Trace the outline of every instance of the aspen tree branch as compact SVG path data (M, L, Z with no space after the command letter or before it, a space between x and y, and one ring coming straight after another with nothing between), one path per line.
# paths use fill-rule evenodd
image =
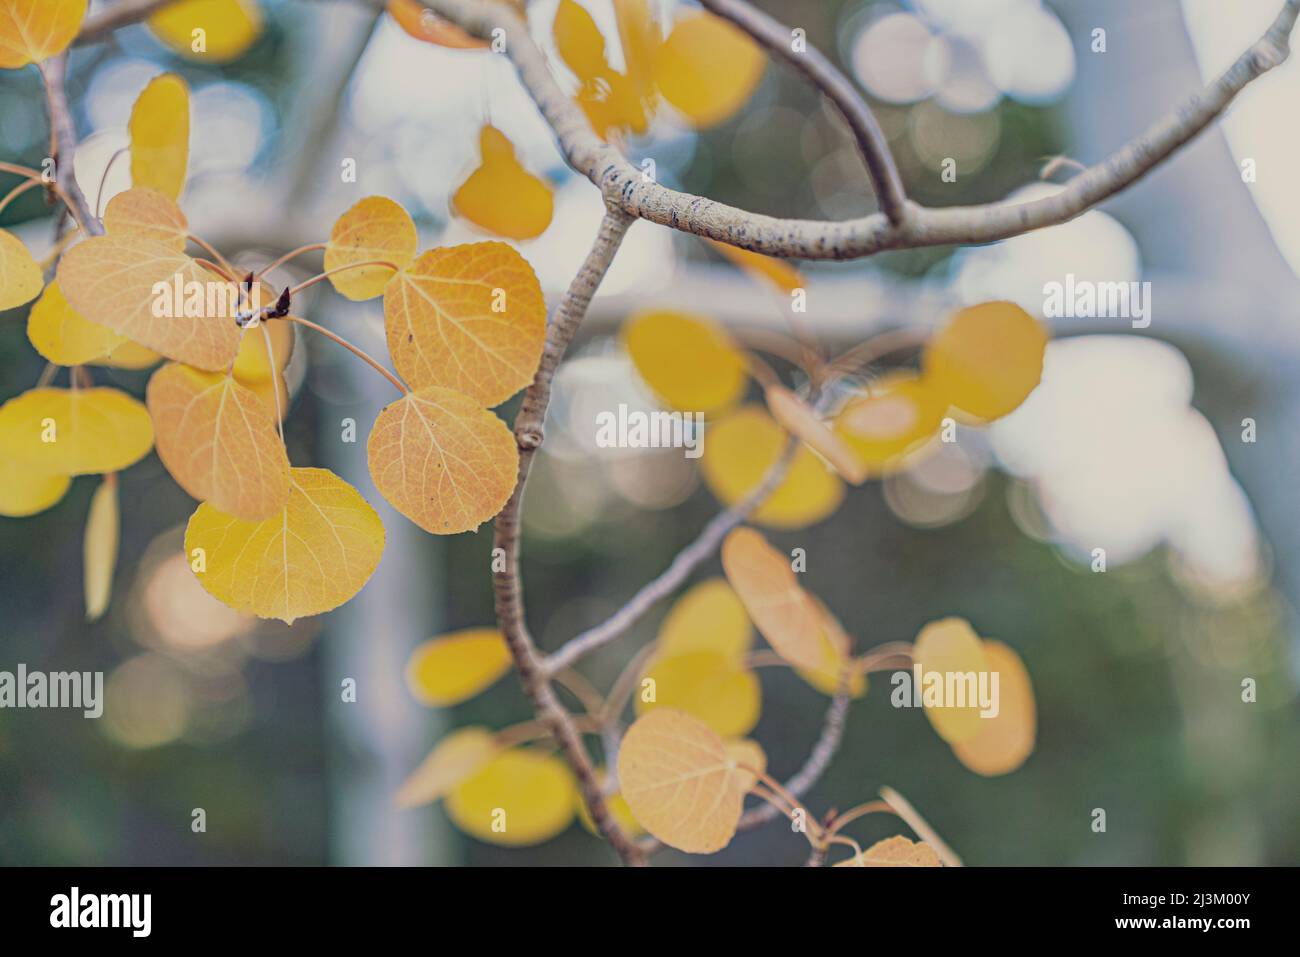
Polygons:
M38 64L45 88L55 168L55 176L60 192L74 217L91 235L103 234L103 228L87 200L75 177L74 157L77 144L77 135L66 93L67 54L64 53Z
M547 724L576 777L581 795L599 832L608 840L625 864L644 865L644 854L612 816L575 721L558 698L549 672L527 627L519 564L522 509L526 482L533 457L544 440L544 421L550 397L553 377L563 355L580 324L590 302L611 263L633 218L612 207L604 216L597 237L582 266L559 303L547 331L542 358L533 382L526 391L513 428L519 453L518 481L509 501L495 519L494 547L504 550L504 568L493 575L496 616L524 688L539 719Z
M884 213L838 222L774 218L677 191L648 180L617 149L601 140L592 130L580 108L558 87L543 53L529 35L527 24L511 8L486 0L421 0L423 5L475 35L487 38L495 28L503 30L507 52L524 86L551 127L570 166L600 187L607 203L635 217L772 256L808 259L856 259L887 250L941 245L990 243L1072 219L1142 178L1216 119L1250 82L1282 63L1289 54L1289 37L1300 13L1300 0L1287 0L1269 30L1239 57L1229 69L1115 153L1071 178L1058 193L1033 201L933 208L908 203L905 219L896 225Z

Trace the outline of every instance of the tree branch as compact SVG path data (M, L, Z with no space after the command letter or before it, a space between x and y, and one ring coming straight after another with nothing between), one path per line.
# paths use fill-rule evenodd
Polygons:
M504 551L504 569L493 574L496 617L511 653L521 681L539 717L551 731L578 780L580 791L598 831L609 841L625 864L644 864L644 854L612 817L578 729L558 698L526 623L519 563L521 517L526 482L532 459L544 438L544 424L554 374L616 252L633 219L616 209L609 209L602 221L599 232L582 266L562 298L548 328L539 369L531 386L526 391L513 428L520 454L517 483L509 501L496 518L494 545Z
M506 50L524 85L553 129L569 165L601 188L607 202L632 216L772 256L809 259L855 259L887 250L941 245L989 243L1069 220L1134 183L1209 125L1249 83L1284 61L1289 53L1289 38L1300 11L1300 0L1287 0L1272 26L1226 72L1123 148L1072 178L1057 194L1029 202L934 208L909 205L909 216L896 225L883 213L840 222L778 219L673 190L646 179L617 149L601 140L592 130L580 108L557 86L543 53L529 35L526 23L509 7L481 0L421 0L423 5L483 38L497 28L504 31Z
M762 11L741 0L699 0L706 9L737 26L770 52L801 73L834 104L850 128L871 177L879 205L889 222L896 225L904 220L908 211L906 194L895 162L884 135L871 109L849 80L816 48L809 46L800 51L794 51L790 29Z
M55 174L60 193L71 207L74 217L92 235L102 235L103 228L76 180L74 161L77 139L75 127L66 93L67 54L64 53L40 63L39 68L45 87L51 134L54 151Z

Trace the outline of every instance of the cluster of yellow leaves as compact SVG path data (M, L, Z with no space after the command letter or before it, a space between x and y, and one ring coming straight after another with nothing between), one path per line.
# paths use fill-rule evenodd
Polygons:
M552 29L559 55L580 81L577 100L597 133L605 138L617 130L645 134L662 98L695 127L713 127L734 115L749 99L762 76L767 61L756 43L730 24L704 11L681 12L665 38L649 0L613 0L625 68L621 73L610 65L605 39L588 11L574 0L561 0Z
M980 638L967 621L957 618L947 618L927 624L918 635L913 650L913 660L923 673L962 674L996 674L998 678L997 715L982 717L980 706L958 707L950 703L940 707L926 706L925 713L935 730L952 748L955 755L970 770L985 776L1005 775L1021 766L1033 750L1036 732L1036 706L1031 682L1027 670L1015 651L1003 643Z

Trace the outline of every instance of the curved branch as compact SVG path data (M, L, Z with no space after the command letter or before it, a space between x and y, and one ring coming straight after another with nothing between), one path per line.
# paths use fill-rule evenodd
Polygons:
M67 54L64 53L38 64L45 88L54 154L53 158L59 193L70 207L70 212L90 235L103 234L103 228L87 200L75 177L74 157L77 144L77 135L66 93Z
M580 108L557 86L543 53L529 35L526 23L507 6L480 0L421 0L423 5L482 38L501 28L509 55L522 82L552 128L570 166L600 187L608 203L632 216L772 256L809 259L855 259L886 250L942 245L989 243L1069 220L1136 182L1209 125L1250 82L1282 63L1289 54L1289 38L1300 11L1300 0L1287 0L1270 29L1219 77L1117 152L1073 177L1057 194L1029 202L931 208L910 204L904 221L894 225L884 213L838 222L773 218L676 191L642 178L641 171L593 132Z
M92 44L104 40L117 29L145 20L154 13L176 1L174 0L120 0L101 12L86 17L75 42L79 45Z

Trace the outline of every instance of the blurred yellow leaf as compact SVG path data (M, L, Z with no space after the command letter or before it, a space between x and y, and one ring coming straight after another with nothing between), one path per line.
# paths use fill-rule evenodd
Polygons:
M0 0L0 69L18 69L30 63L40 63L64 51L71 43L78 33L87 10L88 0Z
M419 40L439 46L455 49L485 49L489 44L470 35L454 24L438 16L416 0L389 0L387 10L405 33Z
M39 473L68 475L97 474L124 470L147 454L153 445L153 431L148 412L143 405L125 393L109 387L74 390L55 388L34 388L6 402L0 409L0 446L7 456Z
M480 131L481 164L454 193L451 200L453 208L458 214L488 232L514 240L527 240L541 235L550 224L553 212L553 190L549 184L526 170L517 159L513 145L497 128L489 124Z
M501 511L513 491L518 471L518 450L512 431L497 416L456 390L430 386L407 394L381 411L370 433L367 450L370 472L378 491L402 514L432 534L454 534L473 530Z
M770 283L782 292L788 295L796 289L805 287L804 277L785 260L767 256L714 240L706 239L707 243L718 253L749 274Z
M717 653L737 664L743 661L752 644L753 632L748 615L732 587L723 578L711 578L694 586L680 597L669 610L659 630L657 650L660 655L673 656L705 651Z
M440 799L465 780L477 772L501 750L493 733L483 727L464 727L445 736L397 790L394 800L398 808L409 808L431 803Z
M712 127L732 117L751 96L761 79L767 59L755 42L730 23L705 12L691 12L679 17L655 57L655 76L660 91L665 99L697 127Z
M185 549L199 581L209 593L234 609L291 623L297 618L326 612L346 602L362 588L376 568L383 551L385 535L380 518L353 487L326 469L291 468L289 501L280 514L256 523L232 517L204 502L191 517L185 533ZM203 570L195 568L201 559Z
M632 813L625 799L619 791L606 796L606 805L611 815L626 834L634 838L645 832ZM575 805L579 821L585 829L594 835L600 836L580 792L575 792ZM604 781L605 775L603 771L598 770L598 780Z
M185 250L189 230L187 219L182 211L170 197L159 191L145 186L137 186L117 194L110 200L104 212L103 221L106 232L111 236L144 238L165 244L180 252ZM181 183L185 177L182 163Z
M712 853L726 846L734 836L752 776L738 768L736 760L723 741L707 724L683 712L661 707L641 717L627 730L619 750L618 769L620 788L633 815L645 830L666 844L689 853Z
M566 764L557 757L528 749L518 748L504 751L494 757L471 776L452 789L446 800L447 815L461 830L485 842L507 846L526 846L544 842L564 831L573 820L576 785Z
M149 18L148 25L161 42L173 50L191 59L214 63L223 63L237 58L250 48L261 33L263 16L259 5L255 0L180 0L166 6Z
M470 628L438 636L422 643L412 652L406 667L406 682L414 696L423 704L438 707L454 705L475 696L493 684L510 669L512 659L502 633L495 628Z
M703 477L711 492L726 506L734 505L756 489L783 452L787 434L762 407L747 405L708 426L701 465ZM753 522L777 529L798 529L817 523L831 515L841 504L844 494L843 482L813 453L801 444L784 479L753 513Z
M430 250L395 276L384 290L385 325L390 353L399 374L413 388L441 386L461 391L483 406L495 406L532 382L540 362L546 323L546 311L540 285L529 263L511 247L501 242L484 242Z
M645 701L644 692L635 696L635 710L639 716L662 707L676 709L698 718L724 738L745 735L757 724L761 709L761 689L757 676L736 661L716 652L698 651L683 654L654 657L642 677L654 681L654 702Z
M51 282L28 313L27 334L34 348L47 360L59 365L70 366L84 364L107 357L115 347L128 340L104 326L90 322L82 317L68 304L57 282Z
M327 272L366 262L391 262L400 270L411 263L417 251L418 235L414 222L401 205L386 197L372 196L360 200L339 218L333 227L324 255L324 265ZM354 301L367 300L383 294L386 285L396 272L385 265L369 265L348 269L330 277L330 281L340 294Z
M746 794L759 782L756 774L744 768L751 768L760 773L766 772L767 760L765 752L757 742L749 739L739 739L725 742L725 749L730 759L737 765L735 781L735 786Z
M11 309L29 302L41 293L44 281L40 267L21 240L8 231L0 229L0 311Z
M608 66L604 39L589 12L573 0L560 0L553 24L553 33L557 49L567 66L583 81L594 80L607 72Z
M622 338L625 347L644 381L666 405L674 410L713 413L729 407L743 396L748 381L747 364L744 355L723 327L705 317L676 311L654 310L635 314L623 325Z
M91 360L90 364L99 365L129 370L140 370L148 368L160 362L163 357L158 353L129 339L123 337L122 341L106 356Z
M852 858L836 863L835 867L940 867L941 863L938 855L931 846L923 842L914 843L905 836L898 835L878 842Z
M129 122L132 186L152 188L174 201L179 198L185 183L189 157L190 111L188 86L179 76L169 73L154 77L135 101Z
M815 646L820 662L816 667L795 669L801 678L822 693L832 696L839 692L845 669L851 667L852 640L834 614L816 596L810 596L816 608L823 636ZM849 676L848 689L850 697L856 699L863 696L868 688L866 675L854 669Z
M1040 382L1048 330L1014 302L996 301L961 309L926 345L922 363L924 384L949 404L977 420L992 421L1009 413L1019 406Z
M953 752L968 769L985 776L995 776L1008 773L1020 767L1033 750L1036 733L1036 704L1030 677L1022 661L1013 649L1000 642L985 640L982 645L988 669L999 676L998 693L998 715L979 719L979 728L973 736L952 744Z
M241 332L233 318L239 309L238 288L200 266L195 260L163 243L135 237L100 236L87 239L65 252L58 269L58 282L69 304L86 319L101 324L172 359L207 370L225 371L236 356Z
M849 401L835 418L834 431L848 446L868 475L876 476L890 474L910 464L920 449L935 440L947 406L947 400L936 394L927 382L908 371L886 375L873 384L868 394Z
M110 601L115 568L118 556L120 517L116 477L105 477L92 497L85 533L83 548L84 570L84 592L87 622L92 622L102 617Z
M68 475L44 474L34 470L29 466L10 458L6 455L0 455L0 515L7 517L25 517L39 513L55 505L64 497L72 480Z
M770 385L765 390L765 399L771 414L786 431L798 438L828 461L841 476L853 484L860 484L866 479L866 473L856 456L843 439L826 427L814 411L789 389L779 385Z
M977 683L981 673L988 673L989 667L982 642L970 624L963 619L952 617L928 623L918 634L912 653L914 666L921 668L921 683L919 691L926 715L936 732L950 745L973 738L988 719L981 719L978 697L966 676L970 674ZM972 702L961 707L954 706L958 684L963 688L963 700ZM927 689L933 694L932 700L943 702L935 706L926 703Z
M168 363L151 376L145 399L154 424L156 447L161 461L178 484L193 497L226 514L252 523L282 513L289 497L289 461L272 416L258 396L226 374L206 372L176 363Z
M276 377L279 378L291 359L295 343L294 327L289 321L269 321L244 330L234 364L233 373L236 380L246 385L268 382L272 377L272 363L267 353L266 339L263 330L269 333ZM264 304L274 299L264 296L259 301Z

